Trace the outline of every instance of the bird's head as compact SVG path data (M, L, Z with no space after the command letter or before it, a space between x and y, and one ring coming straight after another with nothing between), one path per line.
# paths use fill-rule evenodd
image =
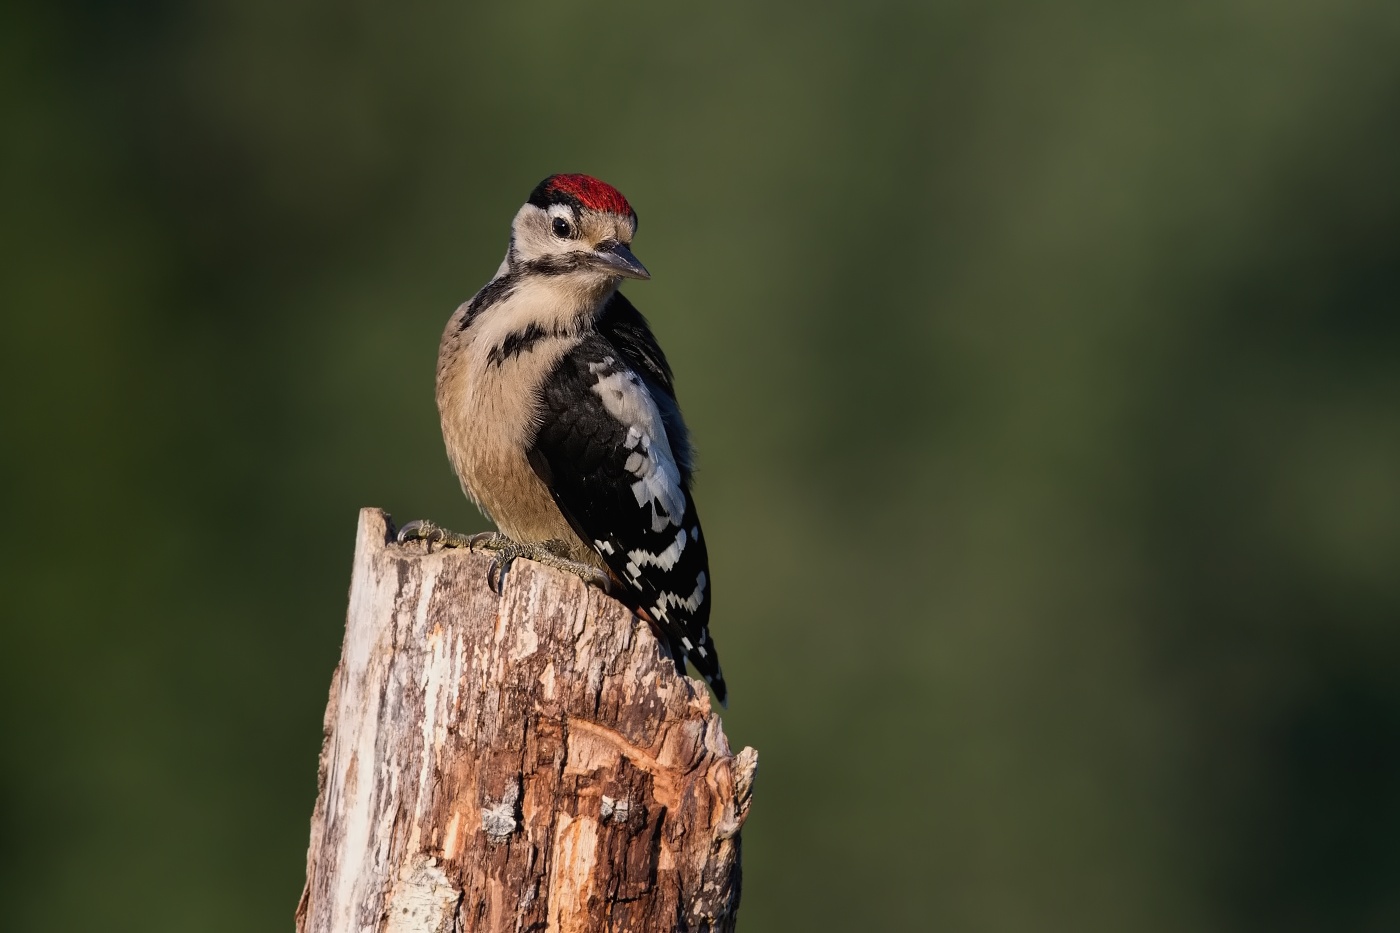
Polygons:
M519 210L513 222L511 248L507 262L511 267L548 275L577 275L616 283L620 278L650 279L650 274L629 248L637 227L637 216L619 190L591 176L579 174L556 174L545 179L535 188L526 204Z

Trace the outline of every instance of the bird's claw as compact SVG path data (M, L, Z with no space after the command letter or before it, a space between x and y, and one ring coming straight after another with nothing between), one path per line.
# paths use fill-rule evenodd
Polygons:
M424 541L430 551L435 544L445 548L467 547L479 535L469 537L442 527L429 520L415 520L406 523L397 533L396 539L399 544L404 544L414 540Z
M487 572L487 587L497 596L503 595L504 578L514 560L519 555L513 552L517 546L501 549L492 561Z
M524 557L572 574L606 592L611 593L611 581L606 573L591 565L572 560L546 545L521 544L498 532L491 531L465 535L444 528L428 520L413 520L402 526L395 537L400 545L415 540L424 541L430 550L434 544L444 547L463 547L470 551L481 549L493 552L494 556L488 568L486 581L489 589L498 596L502 595L505 577L516 558Z
M560 554L546 545L522 544L510 540L503 535L496 534L485 546L495 551L495 556L488 570L487 581L489 588L498 595L502 594L505 577L514 561L522 557L578 577L586 584L592 584L607 592L611 592L611 581L606 573L591 565L574 560Z
M488 550L499 550L515 545L510 539L498 532L481 532L469 536L467 540L467 546L469 550L474 551L479 547Z
M397 531L396 540L398 544L405 544L411 540L419 540L430 541L441 529L429 520L414 520L406 523Z

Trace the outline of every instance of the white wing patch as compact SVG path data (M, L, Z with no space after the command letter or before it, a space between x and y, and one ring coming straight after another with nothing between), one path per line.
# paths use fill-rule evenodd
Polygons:
M640 549L629 551L628 556L631 562L628 567L635 565L639 567L649 565L655 566L664 571L669 571L678 562L686 544L686 532L682 530L677 533L675 541L659 554L653 554L647 551Z
M688 597L684 598L668 591L664 591L658 594L658 599L653 610L659 619L666 620L670 606L678 606L683 607L692 613L696 612L703 603L705 598L705 588L707 584L706 572L702 571L697 574L695 591Z
M652 532L661 532L671 525L679 527L686 509L686 499L681 483L680 472L671 449L659 411L650 395L635 374L626 369L616 370L613 357L605 357L602 362L589 364L589 370L598 378L592 387L610 415L629 428L623 444L630 452L624 468L637 478L630 487L640 507L652 506Z

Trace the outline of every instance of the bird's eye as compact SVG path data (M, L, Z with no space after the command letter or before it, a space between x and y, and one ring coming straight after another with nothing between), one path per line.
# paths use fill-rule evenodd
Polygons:
M562 238L568 238L572 236L572 228L568 221L562 218L557 217L553 220L552 229L555 236Z

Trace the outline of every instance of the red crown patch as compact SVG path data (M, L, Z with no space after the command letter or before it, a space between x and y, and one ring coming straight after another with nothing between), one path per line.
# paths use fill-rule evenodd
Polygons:
M561 201L574 201L584 208L626 216L634 213L626 198L614 187L594 177L582 174L555 174L544 180L536 189L530 200L534 203L555 203Z

